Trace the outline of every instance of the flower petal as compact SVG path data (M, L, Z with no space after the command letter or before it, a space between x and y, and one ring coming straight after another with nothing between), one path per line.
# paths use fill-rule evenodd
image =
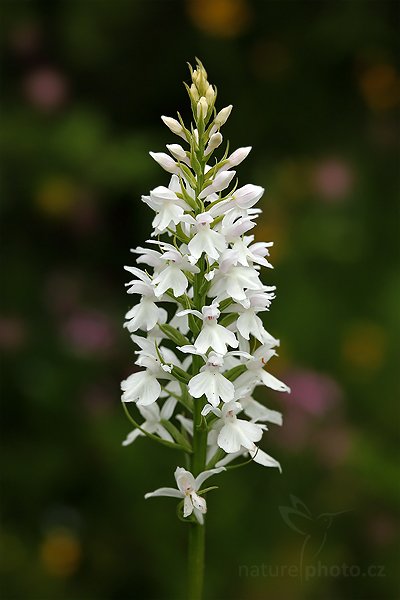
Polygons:
M210 477L216 474L218 474L226 470L225 467L219 467L217 468L211 469L203 472L198 475L195 480L195 489L198 490L205 481Z
M178 490L174 488L165 487L157 489L153 492L146 493L144 497L147 499L151 497L160 497L158 496L181 498L183 497L183 494Z

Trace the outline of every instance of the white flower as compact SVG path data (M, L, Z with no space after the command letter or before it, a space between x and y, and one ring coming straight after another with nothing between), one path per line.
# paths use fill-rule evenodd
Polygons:
M154 249L148 248L139 247L132 249L131 248L131 252L139 255L136 261L139 264L145 264L152 267L157 271L162 265L163 267L162 254Z
M238 458L242 456L250 456L254 462L266 467L274 467L278 468L280 472L282 472L280 464L277 460L263 451L258 447L256 447L255 450L247 450L243 448L238 453L227 454L224 458L217 462L216 466L218 467L226 465Z
M227 266L225 271L219 270L213 280L207 295L210 297L217 297L220 299L230 297L237 302L246 301L246 290L258 290L262 289L262 284L259 278L259 274L253 268L240 266L235 266L232 261L231 265Z
M213 230L210 226L213 221L212 216L208 213L200 213L193 222L196 227L196 233L190 241L188 245L189 252L194 259L198 260L204 252L210 259L217 260L220 254L226 247L226 242L223 235Z
M188 280L184 272L197 273L199 272L198 267L190 263L187 256L180 253L175 248L171 247L168 251L163 254L162 257L166 264L165 268L160 271L153 281L155 287L154 292L157 297L162 296L168 289L172 289L174 296L178 297L185 293L188 286Z
M210 348L222 356L227 353L227 346L238 348L238 342L233 332L232 332L217 322L220 315L217 303L202 307L202 312L189 310L180 312L179 315L191 313L203 319L203 326L201 331L194 342L194 346L197 352L204 355Z
M240 403L246 415L252 419L252 421L266 421L278 425L282 426L282 414L278 411L273 410L269 409L262 404L253 399L251 396L248 396L240 399Z
M172 442L174 441L172 437L162 424L162 420L167 421L171 418L177 402L175 398L170 397L163 405L160 411L159 406L155 403L148 406L138 406L139 411L144 419L145 419L140 428L136 428L128 434L127 438L123 441L122 445L127 446L134 442L139 436L146 436L140 429L152 434L156 434L163 439Z
M191 378L188 385L189 393L195 398L199 398L203 395L205 395L209 403L215 407L219 405L220 401L229 402L234 399L234 387L233 383L223 376L220 371L224 363L223 357L213 352L211 352L205 365L200 369L200 373Z
M164 186L159 186L151 191L149 196L142 196L142 200L152 208L157 213L153 220L152 224L157 234L165 232L169 228L173 228L175 231L175 226L183 221L185 211L190 210L190 208L188 204L179 198L173 190Z
M139 303L126 313L125 317L127 320L124 325L132 334L139 329L149 331L155 327L157 323L162 323L167 321L167 312L163 308L158 306L154 301L157 297L153 296L144 296Z
M272 356L276 355L276 351L269 346L262 345L255 352L252 359L246 362L247 371L240 375L235 382L235 386L238 394L243 394L243 390L249 390L251 393L256 385L262 384L276 391L286 392L290 393L290 388L285 384L264 369L265 366Z
M165 487L161 488L149 493L145 494L145 499L161 496L178 498L184 500L183 515L185 518L189 516L193 513L200 524L204 524L204 519L203 515L207 512L206 500L201 496L198 493L202 485L208 478L225 470L224 466L208 470L201 473L195 478L192 473L181 467L177 467L174 474L178 489Z
M123 393L121 398L123 402L135 402L141 406L146 406L155 402L160 397L161 386L157 378L168 378L169 374L168 369L166 365L161 366L159 362L151 356L143 355L138 360L136 364L147 367L144 371L140 371L132 374L125 380L121 384L121 389Z
M167 152L150 152L151 157L172 175L168 186L155 186L142 200L154 211L151 235L145 246L132 249L140 267L124 267L133 277L126 285L128 293L140 295L137 304L127 312L124 326L128 329L135 344L136 365L141 368L121 382L122 402L135 402L143 419L142 426L129 433L122 445L129 445L139 436L148 434L162 443L171 442L185 450L195 470L198 459L206 454L205 464L215 464L221 455L226 455L212 470L203 472L196 478L181 466L175 470L176 488L161 488L145 496L172 496L182 500L184 518L192 514L202 524L207 505L200 489L207 477L222 470L224 465L236 459L253 460L261 465L281 468L276 460L257 447L268 423L282 424L282 414L261 404L252 397L256 387L263 385L278 391L290 391L287 385L265 370L279 343L264 327L261 313L269 310L275 295L275 287L266 285L261 280L261 268L272 268L269 258L270 242L256 242L252 232L262 211L256 206L265 190L259 185L247 184L237 188L235 168L249 155L251 147L241 147L228 155L228 148L222 149L223 138L220 131L231 113L232 104L219 111L215 108L216 90L209 82L203 65L197 60L196 69L190 68L192 80L187 88L191 103L193 120L185 126L178 112L179 120L162 115L163 121L170 131L184 139L188 145L184 147L177 143L167 144ZM184 415L174 414L177 402L185 409Z
M236 415L243 409L239 402L229 402L223 406L221 410L215 408L212 410L219 418L214 427L218 433L217 442L218 446L227 453L239 452L241 447L254 452L256 449L255 442L258 442L262 437L265 426L255 424L243 419L238 419Z

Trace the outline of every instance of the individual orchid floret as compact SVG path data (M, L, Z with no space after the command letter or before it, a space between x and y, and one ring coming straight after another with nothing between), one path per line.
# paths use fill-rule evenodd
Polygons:
M233 332L218 323L220 312L218 308L218 304L212 304L203 307L201 312L189 309L180 312L179 315L192 314L203 320L203 326L201 331L194 342L195 351L200 354L206 354L210 347L215 352L223 357L227 352L227 346L238 348L238 342Z
M270 409L265 406L250 396L248 396L240 399L240 403L246 415L254 422L269 422L281 426L283 421L282 417L282 413L278 411Z
M136 259L136 263L141 264L145 264L153 268L157 271L160 267L164 266L162 259L162 253L151 248L144 248L139 246L138 248L131 249L131 253L139 255Z
M140 329L146 331L152 330L158 323L164 323L167 319L167 311L163 308L157 305L155 302L157 298L154 294L147 296L143 295L142 300L126 313L125 318L127 319L124 326L132 333Z
M262 384L276 391L278 391L290 393L290 388L274 376L265 370L265 366L272 356L276 355L276 351L269 346L262 345L255 352L252 359L247 361L246 364L247 371L240 375L237 379L235 383L237 394L243 394L243 389L253 390L255 385Z
M256 446L255 450L249 450L242 448L239 452L228 454L222 459L217 462L216 465L217 467L229 465L232 462L238 458L245 458L247 461L250 456L252 461L262 466L269 467L278 468L279 471L282 472L281 466L279 462L260 448ZM216 443L211 448L211 454L218 447Z
M176 193L170 189L164 186L159 186L151 191L149 196L142 196L142 200L152 208L157 213L152 223L153 226L157 235L164 232L169 228L175 230L175 226L184 221L184 212L191 210L189 205L183 200L177 197Z
M168 379L171 369L168 365L161 365L159 361L148 355L141 355L137 362L138 365L146 367L145 371L140 371L132 374L125 380L121 382L122 398L122 402L135 402L141 406L146 406L156 402L160 395L161 390L161 386L158 379Z
M246 294L247 290L259 290L263 287L259 278L259 274L252 268L234 265L235 257L233 256L231 262L226 264L223 271L221 268L213 279L212 283L207 295L211 297L222 299L230 297L237 302L245 301L247 297Z
M177 467L174 474L177 485L177 489L168 487L160 488L152 492L145 494L145 499L162 496L167 497L174 497L179 499L183 499L183 515L185 519L193 513L200 524L204 523L204 515L207 511L207 506L206 501L199 493L201 486L208 478L225 470L225 467L220 467L204 471L195 478L192 473L181 467Z
M188 248L191 255L196 261L200 258L203 252L211 259L216 260L226 247L226 242L224 236L211 228L214 218L207 212L197 215L195 219L191 220L197 231L188 244Z
M223 357L215 352L211 352L207 359L206 364L201 368L200 373L191 378L188 385L189 393L195 398L201 398L204 394L208 401L212 406L217 407L221 401L225 402L229 402L233 400L235 392L233 383L223 376L221 372L224 362Z
M122 443L123 446L127 446L133 443L139 436L145 436L145 432L158 435L160 438L170 442L174 441L171 435L165 428L161 421L169 421L174 411L177 401L175 398L171 397L163 403L161 410L156 403L146 406L138 405L138 409L144 420L140 429L136 428L128 434L126 438Z
M164 253L162 257L166 264L165 268L160 271L153 281L155 287L154 292L157 297L162 296L167 290L171 289L175 297L178 297L185 293L189 283L185 272L194 274L199 273L199 268L191 263L186 255L182 255L179 251L172 247L171 249Z
M237 418L237 414L242 411L242 407L240 403L231 401L223 406L222 409L212 408L212 412L218 417L218 420L212 428L218 433L217 441L217 445L227 453L239 452L243 448L254 452L256 449L255 443L261 440L265 426L252 423L246 420Z

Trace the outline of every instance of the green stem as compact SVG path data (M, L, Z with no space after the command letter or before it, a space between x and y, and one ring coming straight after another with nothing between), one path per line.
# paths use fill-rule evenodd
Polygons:
M190 523L189 542L189 550L188 554L189 562L189 585L186 597L190 600L201 600L203 593L204 567L205 545L205 526L194 523Z
M188 600L201 600L203 592L205 553L205 526L193 521L190 525L188 559ZM201 413L205 400L196 398L193 403L193 453L191 457L191 471L195 477L201 472L205 470L207 445L207 423ZM198 212L202 212L204 208L198 197L202 189L204 181L204 125L198 124L199 136L199 149L197 157L200 165L200 170L197 174L196 198L199 206ZM196 309L201 311L206 299L201 291L206 271L206 260L202 257L199 261L200 273L195 276L193 286L193 303ZM193 355L192 362L192 375L198 374L204 362L200 356Z

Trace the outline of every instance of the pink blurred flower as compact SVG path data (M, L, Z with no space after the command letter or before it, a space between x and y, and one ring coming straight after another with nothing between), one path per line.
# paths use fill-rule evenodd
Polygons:
M340 158L331 158L317 164L312 174L312 184L315 192L327 201L333 201L342 199L350 192L354 182L354 174L352 168Z
M107 381L102 383L93 385L84 391L82 399L84 405L88 412L94 415L101 415L109 412L115 409L115 392Z
M51 274L51 275L46 283L45 290L45 300L50 309L54 312L64 314L76 308L80 300L81 290L81 283L77 275L70 274L68 273L59 272Z
M317 431L314 438L314 443L318 450L317 454L320 461L328 467L334 467L343 463L348 456L351 448L351 433L343 424L333 424L322 428Z
M342 391L339 385L333 378L328 375L308 370L295 370L287 374L285 379L292 391L290 398L284 398L287 403L298 407L311 414L320 415L326 412L333 406L342 400Z
M299 450L307 445L311 447L319 446L322 441L312 433L317 419L319 431L321 431L321 438L329 429L329 425L324 426L324 422L330 410L340 403L343 393L338 383L328 375L305 369L299 369L286 373L283 377L291 389L291 395L279 396L279 401L285 403L284 413L284 425L276 439L277 443L294 451ZM327 448L325 462L335 463L336 449L332 449L331 456ZM344 441L337 449L337 461L340 461L340 447L345 448ZM270 434L274 436L273 429Z
M60 107L66 99L68 90L67 82L64 76L59 72L53 68L49 67L40 67L28 75L24 83L24 90L29 101L38 108L45 111L51 111Z
M62 329L64 337L74 350L85 353L100 353L109 351L115 343L116 335L111 322L106 315L99 312L85 312L81 311L71 315L65 322Z
M39 27L33 22L23 22L18 24L10 31L9 38L9 44L16 54L23 56L28 56L36 52L40 46L41 34Z
M0 347L6 350L17 350L22 346L26 339L26 328L24 323L19 317L0 317Z
M386 546L398 540L399 526L395 519L390 515L379 513L372 517L367 525L367 532L370 539L375 543L381 546Z

